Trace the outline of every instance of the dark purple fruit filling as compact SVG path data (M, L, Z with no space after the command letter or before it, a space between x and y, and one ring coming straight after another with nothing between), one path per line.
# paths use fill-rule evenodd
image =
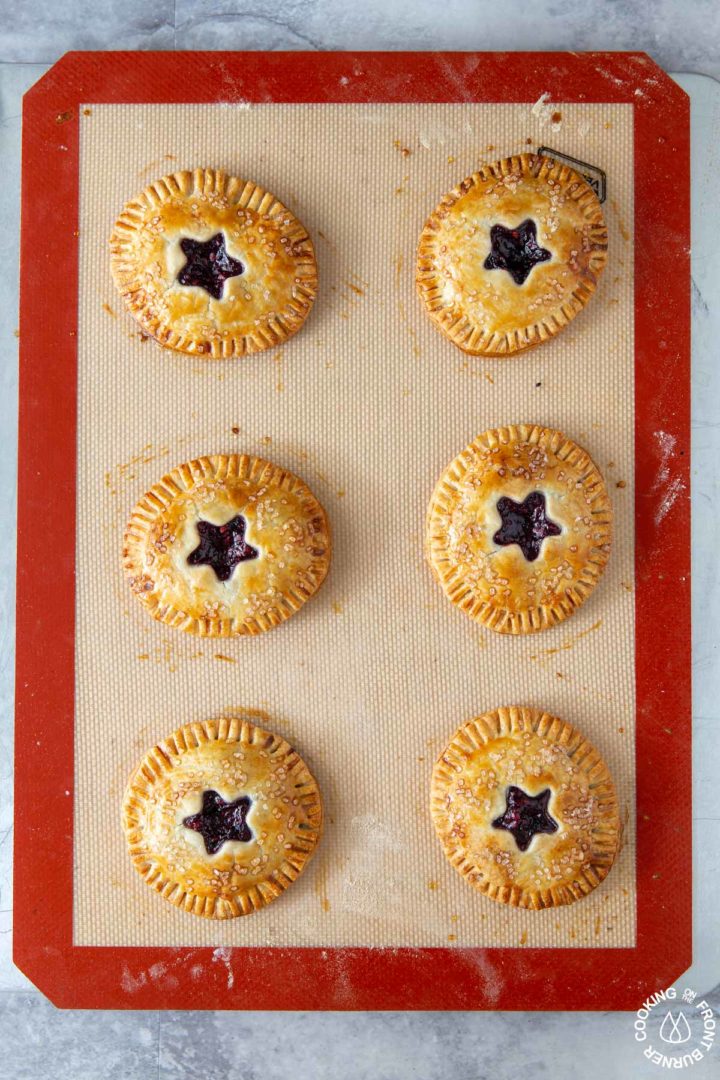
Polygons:
M249 842L252 838L252 833L246 821L247 814L252 804L249 797L242 796L228 804L215 790L205 790L203 794L201 812L183 819L183 826L202 835L207 853L212 855L218 852L225 842L232 841Z
M229 255L225 247L224 235L220 232L206 242L183 238L180 242L181 249L188 259L185 265L180 271L177 280L181 285L201 287L215 299L222 299L225 281L229 278L240 275L244 272L244 265Z
M507 228L498 224L492 226L490 231L491 251L484 263L484 269L503 269L509 272L516 284L522 285L536 264L551 259L551 252L538 246L535 223L531 219L527 219L515 228Z
M187 562L191 565L210 565L218 578L222 582L229 580L238 564L258 557L259 552L245 541L246 522L242 515L238 515L224 524L219 526L203 520L197 521L197 528L200 539L199 545L187 556Z
M497 509L500 515L502 524L492 538L495 543L502 546L518 543L527 561L535 561L539 554L543 540L548 537L561 535L561 528L547 517L545 496L540 492L531 492L522 503L517 503L509 497L504 497L498 500Z
M507 830L512 834L519 850L524 852L529 846L536 833L554 833L558 828L558 823L546 812L551 793L550 789L546 789L537 796L530 796L521 789L511 785L506 791L506 808L504 813L491 823L494 828Z

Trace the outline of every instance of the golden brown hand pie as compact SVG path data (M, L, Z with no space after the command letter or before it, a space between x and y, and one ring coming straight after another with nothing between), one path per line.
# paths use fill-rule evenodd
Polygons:
M426 224L419 241L416 281L420 295L432 320L457 345L470 354L507 356L550 339L573 319L591 297L607 259L607 231L596 194L581 176L567 166L528 152L482 167L444 196Z
M330 530L324 511L310 489L295 475L263 459L236 454L200 458L177 467L151 488L135 506L126 530L122 557L132 591L155 619L208 638L260 634L290 617L318 590L328 572L331 550Z
M299 755L282 739L240 718L222 718L183 726L147 753L129 780L121 813L133 863L146 882L166 899L192 914L219 919L249 914L275 901L303 870L318 842L322 829L322 806L317 784Z
M537 709L514 706L486 713L460 727L434 766L431 791L431 814L447 858L469 883L494 900L523 908L536 909L571 903L592 891L606 877L620 848L621 826L614 786L604 759L573 726Z
M432 569L449 599L474 619L497 632L515 634L532 633L554 625L571 615L593 590L608 561L612 534L612 509L603 479L588 454L558 431L531 425L518 425L485 432L461 452L440 477L429 505L425 548Z
M253 183L209 168L173 173L154 182L127 204L115 225L110 241L112 275L127 307L147 333L162 345L186 353L232 358L281 344L303 325L317 292L317 270L313 245L303 225L275 197Z

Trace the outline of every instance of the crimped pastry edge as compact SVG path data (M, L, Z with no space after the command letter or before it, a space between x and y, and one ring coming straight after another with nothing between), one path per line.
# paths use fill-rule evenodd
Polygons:
M132 591L153 618L165 624L202 637L225 638L260 634L280 625L298 611L321 587L329 570L332 553L332 540L329 522L323 507L307 484L295 474L263 458L245 454L220 454L200 457L181 464L157 481L137 502L131 513L124 533L122 554L124 570L131 583L148 577L141 556L142 542L156 519L172 502L175 496L192 489L198 481L207 480L215 481L230 477L276 484L291 493L300 491L308 501L312 516L321 516L328 539L327 551L314 562L315 578L311 591L298 585L293 592L282 593L272 613L243 620L213 617L197 618L170 605L161 606L152 595L134 587Z
M432 494L427 513L425 547L427 560L436 579L451 602L474 620L496 632L517 635L535 633L559 624L574 613L594 590L609 560L612 541L613 511L602 474L588 453L558 430L535 424L517 424L489 430L479 435L458 454L442 473ZM446 539L450 516L447 496L454 483L459 483L474 460L474 452L488 451L498 445L519 442L537 445L543 436L548 439L547 446L557 457L582 470L589 470L583 482L596 491L592 499L598 503L595 512L605 518L596 523L605 526L605 535L594 550L592 560L587 563L585 572L573 591L569 590L556 606L539 604L519 612L512 612L500 605L478 600L462 583L462 575L453 568L443 569L447 548Z
M161 346L175 351L217 359L240 357L279 346L300 330L310 312L317 294L318 270L313 243L306 229L292 211L272 194L253 182L228 175L223 171L210 168L197 168L168 174L154 181L126 203L115 223L109 240L111 274L127 310L135 317L145 332ZM249 207L271 218L284 214L290 218L290 225L284 234L290 240L295 258L297 275L292 298L284 312L278 313L266 328L258 326L252 333L208 338L179 332L159 318L146 302L133 255L133 238L146 212L176 197L224 197L230 204L242 209Z
M169 902L189 913L210 919L226 919L250 914L267 906L280 896L302 872L315 850L323 832L323 807L318 785L304 761L286 740L252 723L244 717L222 717L183 725L147 752L130 777L123 800L121 813L122 823L133 864L145 882ZM251 746L259 745L280 762L286 759L289 771L304 772L308 779L300 791L307 815L314 827L296 833L292 850L272 879L253 886L230 897L203 897L182 889L180 885L164 876L159 869L138 850L142 837L139 811L146 801L154 779L173 769L171 758L213 741L236 742Z
M623 826L615 786L604 758L579 730L569 723L538 708L515 705L490 710L464 723L455 733L435 763L431 779L430 808L435 829L448 861L473 887L493 900L517 908L537 910L570 904L592 892L608 875L622 847ZM530 731L561 746L576 765L592 779L593 796L598 799L602 821L593 831L593 850L590 868L569 885L554 886L548 889L531 890L510 886L496 887L479 879L476 868L459 846L446 843L441 834L446 821L444 795L448 781L456 775L464 757L493 739L520 731Z
M428 218L418 241L415 281L418 293L430 318L439 330L463 351L469 354L500 358L507 358L547 341L557 335L586 305L594 292L607 260L608 233L597 196L581 175L568 166L541 155L524 152L481 167L463 180L443 196ZM582 209L588 221L595 227L590 267L593 277L577 284L566 310L560 309L552 317L511 332L484 334L464 316L456 317L441 304L436 302L440 284L434 269L434 242L443 214L476 185L491 179L499 180L518 171L525 175L554 179L563 184Z

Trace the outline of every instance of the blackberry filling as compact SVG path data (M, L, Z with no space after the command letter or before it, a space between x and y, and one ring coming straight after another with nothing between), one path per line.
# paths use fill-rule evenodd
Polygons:
M537 796L531 796L512 784L506 791L506 808L503 814L491 822L494 828L506 830L512 834L519 850L523 852L528 848L535 835L539 833L554 833L558 828L558 823L546 812L551 793L550 789L546 789Z
M493 225L490 230L491 250L484 263L484 269L503 269L509 272L516 284L522 286L536 264L552 259L551 252L538 246L535 223L531 219L527 219L515 228L507 228L499 224Z
M180 242L180 246L187 259L185 266L180 270L177 279L180 284L188 286L200 286L215 299L222 299L225 281L229 278L241 275L245 269L243 264L229 255L226 249L224 235L220 232L206 242L183 238Z
M219 526L203 520L196 522L200 543L186 558L189 565L210 565L218 578L222 582L229 580L238 564L258 557L259 552L245 541L246 522L242 514Z
M229 804L214 790L203 791L202 812L183 818L183 826L202 835L207 853L212 855L218 852L225 842L232 841L249 842L252 838L252 833L246 821L247 814L252 804L249 797L243 795Z
M531 492L521 504L505 496L497 501L497 509L501 518L501 527L494 533L493 542L501 546L519 545L526 560L534 561L538 558L544 538L558 536L562 532L561 527L547 517L545 496L540 492Z

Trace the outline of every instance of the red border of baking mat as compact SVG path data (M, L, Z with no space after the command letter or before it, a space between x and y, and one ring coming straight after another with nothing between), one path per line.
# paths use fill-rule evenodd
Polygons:
M655 517L668 483L689 492L690 280L689 98L643 54L204 53L191 55L190 53L69 53L26 94L24 102L21 275L20 461L18 531L15 891L15 961L53 1002L65 1007L315 1009L635 1009L648 993L674 982L691 962L690 499L678 498L656 525ZM235 948L213 958L213 949L74 947L72 937L73 875L73 768L78 242L79 111L84 103L267 102L534 102L548 90L553 101L631 103L634 110L635 158L636 475L637 837L638 930L636 948L523 949L519 948ZM657 429L672 434L680 448L660 486Z

